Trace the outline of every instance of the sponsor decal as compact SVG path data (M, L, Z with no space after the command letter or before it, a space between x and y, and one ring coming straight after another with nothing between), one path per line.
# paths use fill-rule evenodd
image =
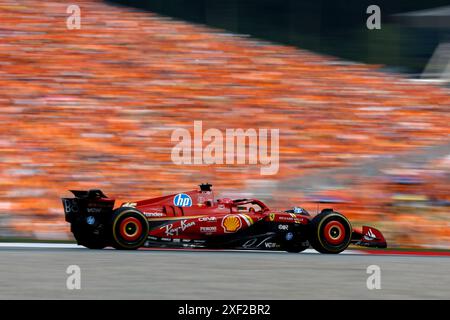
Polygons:
M78 204L76 199L63 199L65 213L67 214L74 213L78 213L79 211L79 209Z
M95 223L95 218L92 216L88 216L86 219L87 224L92 225Z
M242 226L242 224L241 219L239 215L227 215L223 218L222 222L222 226L224 230L224 232L228 233L232 233L238 231Z
M302 221L297 217L298 216L293 213L290 213L290 214L294 221L294 223L301 224Z
M367 232L364 236L364 239L368 241L371 241L376 239L376 237L372 230L369 228Z
M87 213L101 213L102 209L100 208L87 208L86 211L87 209Z
M214 227L200 227L200 232L207 233L215 233L217 231L217 227L213 226Z
M251 239L245 242L242 246L243 248L247 248L256 247L256 245L255 245L257 241L257 239L255 238L253 239Z
M172 223L166 225L160 228L161 229L165 229L165 234L168 236L178 236L180 232L182 232L186 230L186 229L195 225L195 222L193 221L186 223L187 220L182 220L180 224L180 226L174 228Z
M285 237L287 241L288 241L292 240L294 236L292 232L288 232Z
M217 218L215 217L203 217L199 218L199 221L204 222L216 222L217 220Z
M160 217L164 216L164 214L159 212L144 212L143 214L147 217Z
M186 194L180 193L175 196L173 200L174 205L178 207L191 207L192 205L192 200L190 196Z
M285 216L279 216L279 218L278 216L279 220L292 221L294 220L294 218Z
M107 204L101 203L89 203L88 206L92 208L112 208L112 204L105 203Z
M265 245L266 248L276 248L277 246L277 244L272 242L266 242Z
M259 238L254 238L247 241L241 246L244 248L256 248L260 247L267 242L267 241L272 239L273 237L274 236L271 236L267 237L262 240L258 239Z
M127 203L123 203L122 206L123 207L130 207L135 208L137 204L138 203L129 202L125 202Z
M289 226L287 225L280 225L282 224L278 225L278 229L281 230L288 230Z
M270 221L274 221L275 219L275 213L270 213L269 215L269 219Z

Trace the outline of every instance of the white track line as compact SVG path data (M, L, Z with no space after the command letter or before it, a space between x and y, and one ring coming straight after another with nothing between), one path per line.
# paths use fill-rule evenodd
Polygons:
M0 248L27 248L34 249L32 248L41 249L88 249L80 245L75 244L55 243L22 243L4 242L0 242ZM281 253L285 253L284 251L256 250L207 250L207 251L230 252L249 252L260 253L264 252ZM340 254L364 254L364 251L347 250ZM198 250L196 249L187 248L185 249L178 249L174 248L166 251L193 251ZM318 252L313 249L308 249L302 252L306 253L313 254L318 254ZM164 248L155 248L155 251L165 251ZM152 250L152 248L145 248L148 250ZM197 251L203 251L201 248Z

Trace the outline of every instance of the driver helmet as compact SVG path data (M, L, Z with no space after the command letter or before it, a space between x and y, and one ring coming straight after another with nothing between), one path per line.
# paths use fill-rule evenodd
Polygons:
M299 214L303 213L303 208L299 207L294 207L293 211L295 214Z

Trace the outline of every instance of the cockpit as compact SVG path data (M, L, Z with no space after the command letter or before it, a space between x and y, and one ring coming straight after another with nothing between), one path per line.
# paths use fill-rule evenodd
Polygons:
M292 213L306 216L310 216L309 212L305 209L300 207L295 207L292 209L287 210L284 212L288 213Z
M253 199L241 199L233 200L227 198L223 199L219 199L218 202L219 206L223 206L231 208L231 211L241 213L262 213L270 209L266 205L259 200Z

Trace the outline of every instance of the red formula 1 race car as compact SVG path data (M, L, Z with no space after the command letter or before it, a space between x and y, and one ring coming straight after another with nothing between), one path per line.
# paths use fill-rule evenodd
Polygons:
M201 184L200 189L131 203L125 203L114 210L115 200L107 197L100 190L80 191L71 191L75 198L63 198L66 221L71 224L71 229L79 245L94 249L99 249L109 246L119 249L136 249L143 246L150 247L162 247L283 250L290 252L300 252L312 246L316 250L322 253L340 253L351 244L363 246L385 248L387 244L381 232L372 227L363 226L362 231L355 231L345 216L331 209L323 209L320 214L313 217L304 209L299 207L284 211L272 210L258 199L235 199L223 198L215 200L211 184Z

